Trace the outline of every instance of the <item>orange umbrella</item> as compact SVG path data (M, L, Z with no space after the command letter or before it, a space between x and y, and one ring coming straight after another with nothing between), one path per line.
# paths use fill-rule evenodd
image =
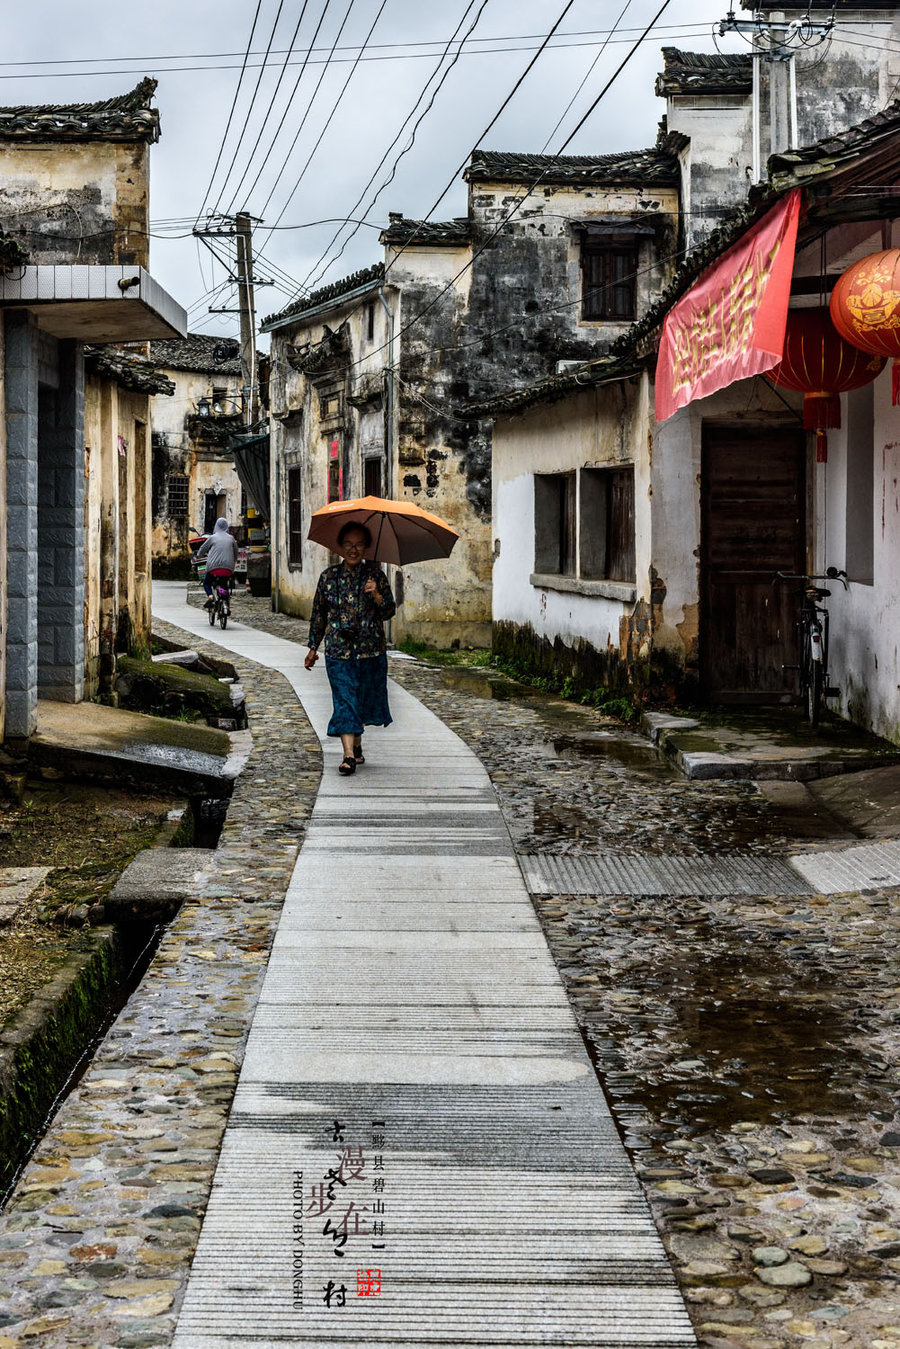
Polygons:
M333 502L313 513L311 517L308 538L338 552L338 534L347 523L364 525L372 535L373 543L364 555L369 559L401 565L425 560L448 557L459 536L446 522L410 503L369 496L359 499Z

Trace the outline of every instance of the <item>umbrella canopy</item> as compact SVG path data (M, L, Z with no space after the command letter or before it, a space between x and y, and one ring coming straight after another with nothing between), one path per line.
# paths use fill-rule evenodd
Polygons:
M369 559L401 565L432 559L448 557L459 536L446 522L410 503L369 496L359 499L333 502L312 514L307 538L338 552L338 534L347 523L364 525L372 535L372 547L366 550L365 556Z

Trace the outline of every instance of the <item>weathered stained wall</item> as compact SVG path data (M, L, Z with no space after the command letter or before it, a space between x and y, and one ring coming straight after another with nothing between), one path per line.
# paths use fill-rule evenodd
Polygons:
M6 463L7 441L6 396L5 371L6 363L5 340L5 325L0 321L0 690L6 690L7 597L7 474ZM0 696L0 744L5 735L5 697Z
M849 571L849 591L839 584L830 585L830 682L841 690L832 706L842 715L900 745L900 609L898 605L897 560L900 555L900 417L891 400L891 373L888 367L868 390L842 397L842 429L828 432L828 462L815 468L816 568L822 572L827 564ZM861 564L858 534L867 532L870 546L870 569ZM863 500L859 500L859 479L865 480ZM854 500L863 507L864 515L854 514ZM859 403L862 416L854 416L853 402Z
M162 366L163 373L176 384L174 396L158 395L151 399L152 459L150 498L152 518L151 554L155 566L186 561L189 555L188 540L191 534L203 530L206 492L222 493L226 499L225 511L230 521L236 522L240 516L241 488L231 456L224 451L195 437L197 407L201 398L211 399L213 388L225 390L225 414L231 423L235 407L240 405L240 377L214 372L176 370ZM171 474L188 477L188 514L169 514L168 479ZM213 413L209 420L212 429L219 419Z
M319 572L332 561L327 550L305 538L310 513L327 504L331 441L338 440L344 499L364 495L364 463L367 455L380 460L388 437L385 422L389 400L385 395L388 318L374 290L358 301L336 302L325 316L272 333L270 395L273 416L271 422L271 544L274 554L273 578L278 588L279 608L308 618ZM300 469L303 535L299 558L290 561L288 533L288 473ZM382 495L391 495L391 484L396 481L396 465L383 464ZM296 368L306 348L318 353L308 373ZM372 309L372 337L369 333L369 305Z
M150 469L149 441L150 397L120 388L113 381L88 374L85 380L84 440L85 582L85 695L112 696L116 654L130 648L148 648L151 628L150 531L149 513Z
M543 187L531 193L516 185L489 182L470 185L469 242L424 242L385 248L385 295L393 313L396 338L392 375L387 375L387 321L380 303L375 304L375 337L368 340L368 308L374 293L348 301L334 300L324 315L273 332L273 462L279 466L278 494L286 502L286 472L293 463L303 468L304 518L325 501L329 438L340 438L345 474L344 497L362 492L360 444L365 416L391 416L391 492L445 518L461 535L450 559L403 569L401 604L391 630L395 638L411 637L441 646L488 643L491 617L491 424L464 415L468 401L557 372L559 362L581 361L604 351L629 326L616 321L583 321L580 227L589 222L640 224L636 305L639 313L654 301L672 273L677 232L677 191L605 186ZM279 601L284 608L307 614L324 551L305 544L301 565L290 566L281 540ZM315 351L326 334L325 324L342 338L328 358L303 371L291 368L288 343ZM322 419L322 400L330 392L337 396L340 419ZM494 230L521 197L517 211L495 236Z
M495 556L493 568L494 649L500 654L569 676L581 687L627 688L645 682L650 656L649 606L651 597L650 462L639 450L646 442L647 401L643 380L635 380L578 393L552 405L540 405L516 417L498 419L494 427L493 450L494 472L493 497ZM566 473L584 468L611 468L633 464L635 469L635 584L582 579L580 575L552 577L539 572L535 558L535 475ZM575 550L579 556L584 535L594 527L589 518L576 521Z
M0 141L0 180L3 184L0 224L28 249L31 264L92 263L149 265L149 146L144 142L20 143Z

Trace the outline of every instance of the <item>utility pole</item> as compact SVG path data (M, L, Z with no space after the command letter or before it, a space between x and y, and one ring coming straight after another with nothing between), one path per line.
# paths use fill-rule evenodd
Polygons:
M735 33L746 36L750 43L753 62L753 102L752 119L753 147L752 182L760 181L762 170L760 111L761 97L761 62L769 66L769 154L797 145L799 140L797 103L796 58L798 50L819 46L830 40L834 26L834 16L820 23L811 19L809 12L800 20L787 22L784 13L772 6L765 6L770 17L764 18L759 12L754 19L736 19L733 6L718 26L718 34Z
M240 324L242 391L242 402L246 426L254 425L259 417L259 405L255 327L254 282L252 260L252 218L242 211L235 216L236 246L236 270Z
M240 212L233 216L217 215L208 217L203 225L195 225L192 233L203 242L219 263L225 265L229 281L236 285L238 290L238 308L209 306L209 313L235 313L239 314L242 386L241 393L242 411L246 427L259 421L260 408L257 352L255 330L255 286L274 284L269 280L254 276L252 235L253 225L260 222L246 212ZM235 270L232 275L230 259L221 255L209 241L215 238L234 239L236 250Z

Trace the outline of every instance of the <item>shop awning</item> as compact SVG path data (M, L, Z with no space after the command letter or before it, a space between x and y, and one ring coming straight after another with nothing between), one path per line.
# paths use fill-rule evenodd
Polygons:
M270 516L269 491L269 433L235 442L230 447L239 481L251 502L262 518L268 522Z
M800 207L800 189L794 189L711 266L675 305L665 318L657 363L655 393L657 421L663 421L695 399L706 397L730 384L769 371L782 358Z

